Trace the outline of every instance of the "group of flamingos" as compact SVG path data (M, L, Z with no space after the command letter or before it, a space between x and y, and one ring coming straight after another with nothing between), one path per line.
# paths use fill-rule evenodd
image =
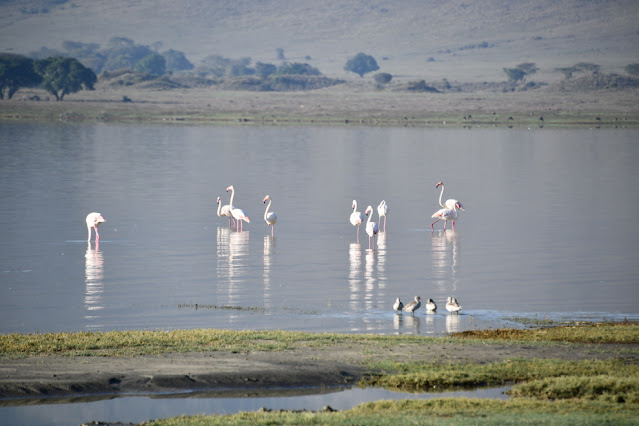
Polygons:
M229 217L229 226L234 225L237 231L242 231L242 221L250 223L250 219L243 210L233 205L235 191L233 185L226 188L226 192L231 191L230 204L221 206L221 197L217 196L217 217ZM442 199L444 191L444 185L441 181L436 184L436 188L441 187L439 199L439 204L442 208L431 216L436 219L431 225L431 229L434 229L434 224L441 220L444 220L444 231L446 228L446 222L451 220L453 231L457 217L457 209L465 210L462 205L457 199L448 199L442 205ZM369 204L364 213L368 218L366 222L366 231L369 237L369 250L372 250L375 244L375 237L379 230L379 225L371 220L373 209ZM87 215L86 221L88 232L88 240L90 242L93 228L96 235L95 240L99 242L98 226L106 220L100 213L92 212ZM405 306L398 297L393 305L394 312L406 311L412 314L421 307L422 300L420 296L415 296L414 300ZM277 214L269 211L272 203L270 196L266 195L263 200L264 204L269 201L264 213L264 220L271 228L271 235L274 236L274 226L277 221ZM350 223L357 228L357 242L359 245L359 228L364 220L364 215L357 210L357 202L353 199L353 211L350 216ZM384 199L377 207L380 223L383 216L384 220L382 231L386 232L386 223L389 207ZM446 309L452 313L458 313L462 308L454 297L447 297ZM430 312L436 311L437 306L431 298L426 301L426 310Z
M243 231L243 220L250 224L250 219L242 209L235 207L233 203L235 192L233 185L226 188L227 192L231 191L231 197L228 205L221 206L221 198L217 196L217 213L218 217L229 217L229 226L235 226L236 230ZM457 209L465 210L462 205L457 199L448 199L442 205L442 199L444 191L444 185L441 181L436 184L436 188L441 186L441 190L439 198L439 203L442 208L431 216L437 220L431 224L431 228L434 229L434 224L441 220L444 220L444 231L446 228L446 222L450 220L454 231ZM375 237L379 230L379 226L376 222L371 221L373 209L370 205L365 209L365 214L368 218L366 225L366 231L369 236L369 250L373 249L375 242ZM104 217L99 213L94 212L87 214L86 221L88 232L88 241L91 241L92 229L95 230L96 238L97 242L99 239L98 226L105 221ZM264 219L267 225L271 227L271 235L274 236L274 226L277 221L277 216L275 212L269 211L271 206L272 201L269 195L266 195L263 200L264 203L269 202L264 213ZM364 221L364 216L361 212L357 211L357 203L354 199L352 205L353 210L350 216L350 221L353 226L357 227L357 242L359 245L359 230L360 226ZM385 200L383 200L377 207L380 223L383 216L384 219L383 231L386 232L386 224L389 207Z
M430 226L434 231L434 224L441 220L444 220L444 229L445 231L447 221L451 221L453 230L455 227L455 221L458 216L457 209L464 210L462 203L455 199L448 199L442 205L442 199L445 188L443 182L439 181L435 187L437 188L441 186L441 190L439 198L439 204L441 208L431 216L436 219ZM353 199L352 208L353 210L350 216L350 221L353 226L357 227L357 242L359 245L359 230L360 226L364 221L364 214L368 217L365 229L369 237L369 250L372 250L375 244L375 237L379 230L379 226L376 222L371 221L373 209L371 205L368 206L363 214L357 210L357 202ZM386 232L386 225L387 215L389 211L389 207L384 199L377 208L380 224L383 216L384 219L383 232Z
M231 197L228 205L221 206L221 199L218 195L217 200L218 207L217 212L218 217L229 217L229 226L235 225L236 230L243 231L242 222L243 220L250 224L250 219L242 209L235 207L233 203L235 191L233 185L229 186L226 191L231 191ZM274 236L274 226L277 221L277 214L269 211L271 206L272 201L269 195L266 195L263 200L263 203L269 202L264 213L264 220L271 228L271 236Z

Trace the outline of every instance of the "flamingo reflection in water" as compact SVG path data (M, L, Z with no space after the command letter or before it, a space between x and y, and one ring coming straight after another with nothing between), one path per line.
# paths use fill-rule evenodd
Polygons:
M85 293L84 304L87 311L84 318L89 321L93 322L100 317L96 315L96 311L103 310L102 302L102 298L104 290L104 261L103 254L99 248L99 241L96 240L95 249L93 249L90 242L87 243L87 249L85 253ZM102 324L88 323L86 328L93 328L100 327Z

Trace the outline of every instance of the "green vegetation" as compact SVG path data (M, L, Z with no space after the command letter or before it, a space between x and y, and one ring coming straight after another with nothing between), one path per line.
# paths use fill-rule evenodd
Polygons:
M392 79L392 75L388 73L378 73L373 76L375 81L378 85L383 85L389 83Z
M42 80L42 76L36 73L32 60L23 56L4 53L0 55L0 99L11 99L15 92L22 87L33 87L38 85Z
M381 362L369 365L371 369L383 373L363 379L360 384L364 386L374 386L405 391L422 391L461 388L473 388L485 386L500 386L505 384L559 377L588 377L606 375L610 377L634 377L639 379L639 366L633 365L627 365L622 361L575 361L527 359L512 359L501 362L485 364L465 363L461 364Z
M399 343L424 343L436 338L426 338L418 336L391 336L305 333L301 332L267 331L239 331L203 329L193 330L159 331L125 331L25 334L16 334L0 335L0 356L21 357L51 355L74 356L127 356L182 352L221 351L272 351L291 350L297 347L315 347L328 346L338 343L351 343L390 346Z
M521 424L532 425L548 424L583 425L599 425L603 424L634 425L639 414L639 406L573 400L552 402L523 399L516 399L504 401L461 398L439 398L427 400L407 400L371 402L362 404L349 410L334 412L301 412L287 411L265 412L244 412L232 415L192 416L184 416L162 420L150 421L145 425L168 426L195 425L227 425L250 424L261 425L284 424L296 425L304 424L343 425L388 425L409 424L432 425L458 425L462 424L483 425Z
M70 93L74 93L84 88L86 90L93 90L93 85L97 82L97 78L93 71L83 66L80 62L73 58L66 58L58 56L35 61L34 66L35 70L42 78L41 86L48 92L54 95L57 101L62 101L65 95Z
M535 63L522 63L513 68L503 68L503 71L508 75L508 80L515 83L520 81L525 83L526 77L535 73L539 70Z
M612 343L635 344L639 343L639 334L636 323L591 323L580 325L550 327L539 329L505 329L483 330L472 330L454 334L454 336L466 339L497 340L540 341L547 341L581 343Z
M361 78L365 74L380 69L376 61L373 56L365 54L361 52L356 55L348 60L345 65L344 68L345 71L349 71L358 74Z
M627 73L633 76L639 76L639 63L631 63L633 64L628 64L624 69L626 72Z

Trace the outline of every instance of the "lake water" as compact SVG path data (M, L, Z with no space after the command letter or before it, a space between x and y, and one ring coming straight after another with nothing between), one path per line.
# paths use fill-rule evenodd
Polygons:
M639 225L639 132L635 130L563 130L374 128L153 126L89 124L2 124L0 151L0 332L200 328L301 330L305 331L440 334L461 329L499 325L511 317L616 319L639 318ZM390 207L386 232L379 232L375 250L368 251L368 236L361 228L359 246L349 218L354 198L361 212L385 199ZM431 214L439 209L437 182L443 180L446 186L444 198L457 198L464 206L453 231L437 223L431 233ZM224 190L231 184L236 188L235 205L244 209L252 220L241 233L229 228L227 219L216 217L217 195L227 204L231 195ZM391 306L396 297L409 302L416 295L438 302L437 314L395 315ZM99 245L86 242L85 216L92 211L103 213ZM270 194L278 217L274 238L263 219L265 194ZM463 306L462 315L449 316L443 307L447 296L455 296Z
M301 330L305 331L436 335L476 328L515 326L512 317L570 320L639 319L639 225L639 130L468 129L276 127L1 123L0 128L0 333L99 330L204 328ZM368 235L360 229L360 245L349 219L353 198L361 211L385 199L390 207L386 232L379 232L374 250L368 250ZM457 198L464 206L454 231L438 222L431 232L431 214L439 209L437 182L443 180L447 188L443 198ZM228 185L236 187L235 205L244 209L251 219L242 232L229 229L228 219L216 217L216 196L229 203ZM397 296L407 303L416 295L433 299L440 305L436 314L395 315L391 306ZM100 212L108 221L100 226L100 244L86 242L85 216L92 211ZM263 219L263 197L269 194L278 217L274 238ZM5 415L36 421L43 405L2 409ZM455 296L463 307L460 315L447 315L444 307L447 296ZM166 400L154 400L155 408L144 411L145 419L164 416ZM90 412L127 413L121 401ZM88 404L61 405L66 416L87 410ZM254 400L245 399L240 409L253 409ZM174 413L189 412L183 401ZM85 419L117 418L104 414Z

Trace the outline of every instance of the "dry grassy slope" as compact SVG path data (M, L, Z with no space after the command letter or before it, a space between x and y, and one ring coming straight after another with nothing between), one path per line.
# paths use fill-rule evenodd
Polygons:
M161 40L165 49L172 48L184 51L192 62L196 63L205 56L216 53L231 57L249 56L256 60L275 62L275 48L282 47L289 61L302 60L307 55L312 57L311 64L330 76L353 78L353 74L341 70L348 57L360 51L375 55L383 71L392 73L399 79L419 78L476 81L505 79L501 68L532 60L542 67L538 80L548 80L561 77L556 73L547 73L558 66L567 66L583 60L600 64L608 71L620 71L627 63L639 61L638 49L639 34L636 22L639 17L639 3L635 0L447 0L371 0L316 0L312 2L284 0L88 0L0 0L0 51L28 52L42 47L59 48L64 40L104 43L112 36L125 36L145 45ZM487 49L458 49L483 41L495 46ZM35 10L39 13L24 13L23 10Z

